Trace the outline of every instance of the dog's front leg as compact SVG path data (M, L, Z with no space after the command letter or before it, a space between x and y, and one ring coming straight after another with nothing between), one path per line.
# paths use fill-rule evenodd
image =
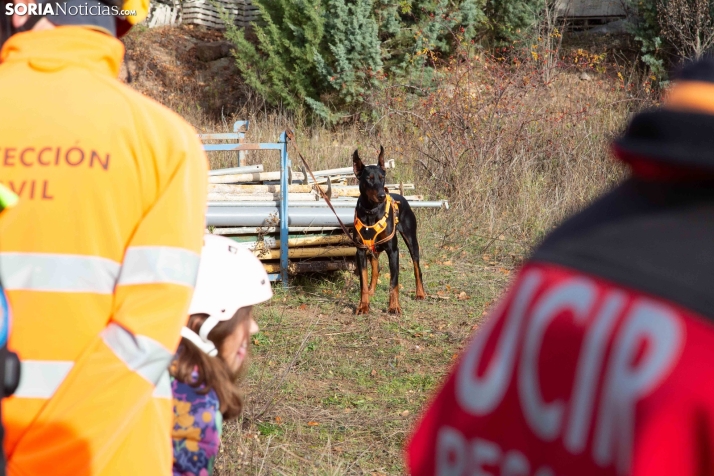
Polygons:
M366 250L358 249L356 257L358 272L359 270L361 296L360 301L355 311L356 315L369 313L369 307L370 297L368 285L367 266L367 261Z
M371 274L369 290L369 294L371 297L375 293L379 276L379 258L380 252L375 252L369 256L369 258L371 265L372 274Z
M390 275L390 287L389 300L388 313L401 314L402 312L399 302L399 284L398 280L399 274L399 251L395 245L388 247L387 252L389 261Z

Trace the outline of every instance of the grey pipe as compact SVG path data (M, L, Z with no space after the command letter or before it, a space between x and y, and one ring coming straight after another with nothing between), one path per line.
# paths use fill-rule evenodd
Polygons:
M281 228L272 226L270 227L221 227L213 229L213 234L222 235L247 235L272 234L279 233ZM338 227L289 227L288 231L291 233L322 233L341 229ZM350 227L352 225L345 223L346 226Z
M247 201L233 202L227 201L225 202L208 202L208 207L243 207L247 208L262 207L279 207L279 201ZM440 208L449 209L449 204L447 200L439 200L435 201L409 201L410 208ZM322 209L330 211L324 201L310 201L300 202L294 201L289 203L289 209L300 208ZM336 199L331 202L335 208L349 208L354 209L356 205L356 199Z
M276 224L267 222L272 215L277 220L279 208L274 206L253 207L237 206L209 206L206 218L206 226L257 227ZM339 226L336 217L329 208L290 207L288 215L288 227L316 227ZM348 224L352 223L354 216L354 208L341 207L336 209L343 223Z

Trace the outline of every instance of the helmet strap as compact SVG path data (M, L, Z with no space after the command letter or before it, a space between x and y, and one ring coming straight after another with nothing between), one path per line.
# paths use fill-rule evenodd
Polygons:
M209 341L208 335L216 326L221 321L217 318L211 314L204 322L201 326L199 330L199 335L203 341Z
M218 351L214 344L210 341L204 340L197 334L186 326L181 329L181 336L189 340L195 345L202 351L208 355L214 357L218 355Z

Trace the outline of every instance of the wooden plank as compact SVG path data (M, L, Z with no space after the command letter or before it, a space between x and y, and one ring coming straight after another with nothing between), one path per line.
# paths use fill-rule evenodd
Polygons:
M204 140L237 140L241 138L241 135L238 133L211 133L207 134L198 134L199 139Z
M189 7L184 7L183 10L184 13L198 13L210 15L214 16L218 16L218 10L211 6L193 6ZM256 17L261 16L259 10L248 9L246 8L224 7L225 11L232 15L241 16L254 16Z
M574 18L585 17L624 17L626 13L623 7L621 0L556 0L556 15L560 17Z
M280 176L281 172L270 172L254 173L229 175L211 176L209 178L209 183L216 184L247 183L252 182L259 182L273 180L280 180ZM293 180L304 180L304 176L302 172L293 172Z
M184 9L182 13L189 15L199 15L221 19L218 11L201 8L192 8L190 9ZM259 18L260 16L259 12L246 11L238 10L228 10L227 13L231 16L238 19L247 18Z
M301 248L315 246L325 246L348 245L354 244L348 236L342 234L340 235L333 235L323 236L319 235L313 236L308 235L306 236L288 239L288 244L289 248ZM266 235L262 241L240 241L241 245L248 247L251 251L270 250L281 249L281 241Z
M288 267L288 271L291 275L312 272L327 272L344 270L349 271L354 271L356 267L354 260L342 261L310 260L311 261L303 261L291 262ZM280 267L279 263L262 263L268 273L275 273L280 271Z
M182 22L188 24L194 24L204 26L215 29L226 29L223 21L218 12L217 8L208 0L199 0L183 3ZM260 21L260 13L259 9L251 4L249 0L218 0L220 4L233 19L233 23L237 26L242 27L249 27L251 23Z
M324 248L318 247L316 248L298 248L288 249L288 257L292 259L301 258L331 257L354 256L356 255L356 247L336 247ZM274 260L280 258L280 250L257 250L252 253L261 260Z
M271 233L276 234L280 232L280 227L271 226L269 227L217 227L213 228L213 234L220 235L231 235L254 234L264 234ZM292 233L324 233L339 230L339 227L289 227L288 230ZM353 226L351 222L346 224L349 229Z
M202 26L220 31L225 30L225 26L223 23L219 23L215 21L208 21L204 19L192 17L182 19L182 23L195 25ZM241 28L251 28L254 24L260 22L254 21L235 21L234 25Z
M262 202L262 201L271 202L280 201L282 198L282 194L278 193L265 193L245 194L223 193L208 193L208 201L223 202L257 201ZM317 202L317 196L312 193L288 193L288 202Z
M221 20L220 15L216 12L209 11L202 9L198 9L194 10L184 10L183 12L184 16L196 16L204 18L211 19ZM237 17L243 17L243 14L240 12L228 12L230 16Z
M249 194L272 193L280 193L281 187L278 185L245 185L223 184L209 184L208 191L216 193ZM312 185L288 185L288 193L311 193L314 189Z
M196 1L198 2L183 3L183 9L197 9L195 8L209 9L215 11L216 9L214 5L210 2L206 1ZM242 2L219 2L222 7L226 9L242 10L244 8L253 5L249 5Z

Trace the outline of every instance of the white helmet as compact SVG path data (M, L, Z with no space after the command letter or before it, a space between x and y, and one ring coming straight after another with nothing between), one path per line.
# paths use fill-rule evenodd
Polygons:
M273 295L268 276L261 262L248 250L240 246L231 239L217 235L207 234L204 238L197 278L193 296L189 309L188 314L205 314L209 315L197 334L185 326L180 334L187 338L210 356L218 355L214 345L208 338L208 334L219 322L230 320L240 308L254 305L269 300Z

